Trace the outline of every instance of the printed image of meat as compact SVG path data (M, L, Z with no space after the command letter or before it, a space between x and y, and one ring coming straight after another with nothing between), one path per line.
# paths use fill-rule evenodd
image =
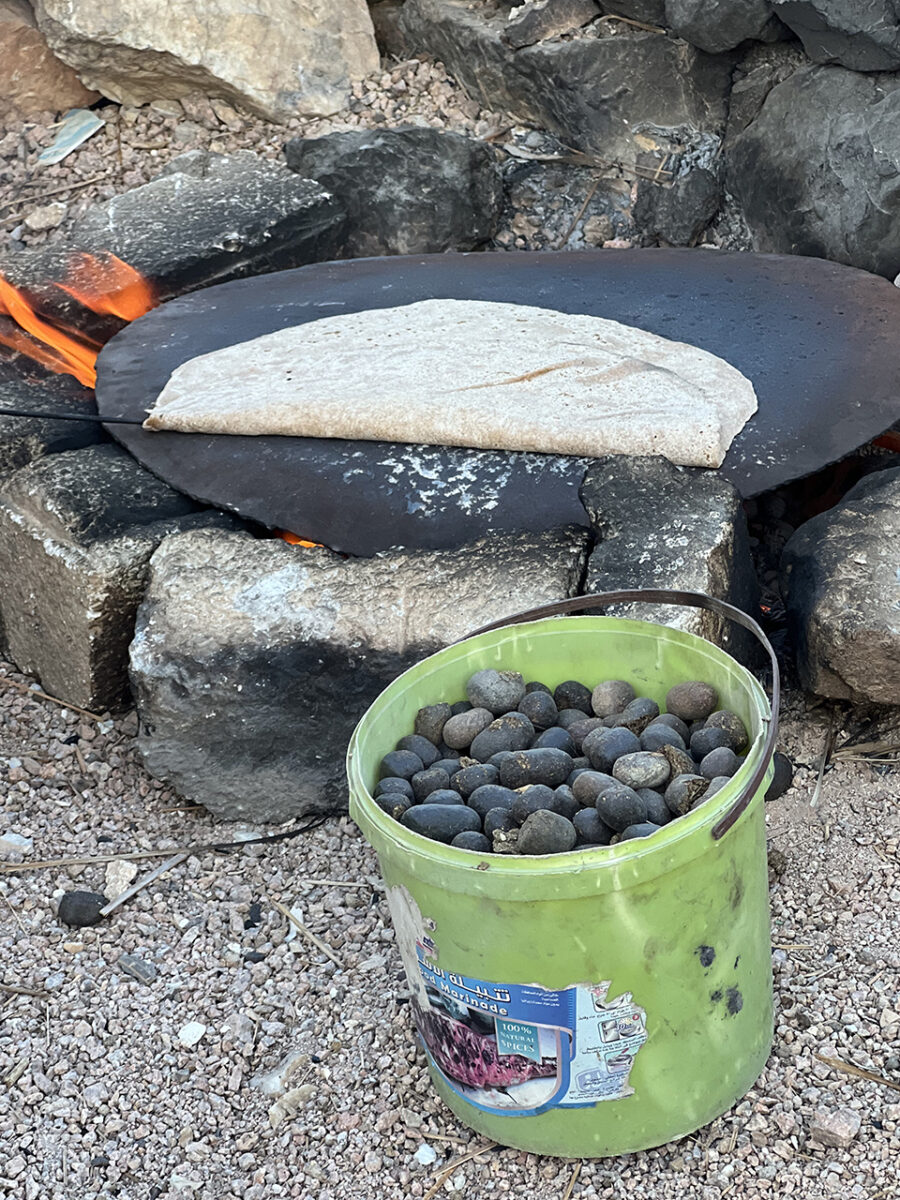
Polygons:
M446 1075L464 1085L477 1088L509 1086L537 1078L556 1076L557 1060L545 1058L539 1064L519 1055L499 1055L494 1035L479 1032L433 1009L425 1010L414 1004L414 1013L419 1030L436 1063Z

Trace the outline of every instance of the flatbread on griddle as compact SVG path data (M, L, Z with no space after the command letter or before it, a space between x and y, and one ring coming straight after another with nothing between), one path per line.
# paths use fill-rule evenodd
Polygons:
M588 456L610 454L661 455L680 465L716 467L757 406L752 384L740 371L711 353L603 318L505 303L433 299L407 305L331 316L269 334L188 360L174 371L145 422L144 428L215 434L274 435L371 440Z

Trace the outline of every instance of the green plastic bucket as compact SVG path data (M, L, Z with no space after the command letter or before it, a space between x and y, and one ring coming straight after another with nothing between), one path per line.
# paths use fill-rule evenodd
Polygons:
M584 596L510 618L425 659L392 682L370 707L353 735L348 754L351 815L377 852L399 948L411 990L411 1005L438 1094L465 1124L504 1145L542 1154L584 1157L615 1155L653 1147L692 1132L723 1113L751 1087L764 1066L772 1040L772 982L763 796L771 776L778 698L777 662L760 628L742 612L699 594L647 591ZM750 732L751 745L741 770L710 801L646 839L550 856L485 855L437 843L408 830L378 807L372 797L381 759L412 727L419 707L464 698L466 678L486 666L512 670L552 687L572 677L591 685L608 678L623 678L661 704L673 683L702 678L719 690L720 705L738 712ZM697 636L647 622L586 615L527 618L610 604L617 600L681 603L712 609L754 631L769 651L774 671L772 708L758 681L724 651Z

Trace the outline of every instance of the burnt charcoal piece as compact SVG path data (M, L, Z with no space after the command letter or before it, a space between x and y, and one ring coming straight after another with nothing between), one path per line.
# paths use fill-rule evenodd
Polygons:
M721 728L730 734L733 739L731 745L735 752L739 752L745 749L749 741L746 728L740 717L730 710L719 710L708 717L706 723L706 729Z
M531 744L531 748L536 749L549 747L561 750L573 758L576 753L576 747L573 739L568 731L555 726L537 735Z
M711 779L718 776L733 776L743 764L744 760L740 758L729 747L723 746L713 750L702 759L699 768L699 773L707 779Z
M578 845L609 845L614 834L614 830L605 823L594 808L582 808L571 819L578 835Z
M475 790L485 785L496 784L499 778L499 772L497 768L489 764L474 764L461 769L454 774L451 786L467 800Z
M382 760L380 770L383 777L399 777L410 781L414 774L423 771L424 765L418 755L406 750L390 751Z
M711 685L702 681L687 681L674 686L668 692L666 698L666 710L688 723L698 720L704 720L713 713L718 703L718 694L716 689Z
M418 755L426 769L432 766L440 757L436 744L422 736L414 734L405 736L399 740L395 748L397 750L408 750Z
M394 791L389 791L375 797L375 802L380 809L398 821L407 810L413 806L414 801L402 793Z
M459 793L454 790L448 788L434 790L424 797L421 803L425 805L445 805L449 806L464 805L465 801Z
M450 705L445 702L420 708L416 715L414 726L414 733L425 738L437 746L442 740L443 727L452 714Z
M648 837L657 832L661 827L650 822L642 822L631 825L621 832L619 838L619 842L623 841Z
M772 781L765 794L765 801L775 800L784 794L792 785L794 769L791 760L781 752L774 752L774 772Z
M671 813L676 816L681 816L688 812L699 797L705 795L710 782L702 776L695 774L686 774L678 776L672 780L666 789L664 796L665 802Z
M78 890L65 893L58 904L57 915L60 921L69 926L78 928L96 925L103 921L100 911L108 902L106 895L87 891Z
M440 790L447 790L450 786L450 777L447 771L438 767L431 768L417 773L411 778L410 782L416 801L420 803L433 793Z
M591 690L579 682L572 680L567 680L558 685L554 691L553 696L559 710L576 709L587 715L594 715L591 706Z
M610 774L617 759L625 755L640 752L640 741L635 732L623 727L609 729L598 729L589 734L584 740L582 747L583 752L588 758L593 768L601 773Z
M721 728L708 728L704 727L692 735L690 741L690 752L699 761L714 749L725 746L734 749L734 737L729 731Z
M630 730L639 736L655 717L659 716L659 706L652 700L645 697L639 697L628 704L617 719L616 727L622 727Z
M673 746L686 753L687 746L680 734L674 729L668 726L651 723L640 736L641 748L646 751L660 751L664 745Z
M647 820L659 826L666 824L672 819L672 814L667 805L663 796L660 792L646 788L635 789L639 796L645 801L647 808Z
M594 689L591 696L591 703L593 711L599 718L620 714L636 697L634 689L628 682L619 680L608 680L597 685Z
M450 843L451 846L481 853L487 853L492 851L492 842L482 833L472 830L466 830L456 835Z
M540 749L526 749L510 755L500 766L500 781L506 787L517 788L532 784L544 784L551 788L558 786L566 781L571 770L572 758L563 751L549 747Z
M682 774L696 774L696 763L690 754L673 746L663 745L661 752L667 760L670 766L670 779Z
M487 838L492 838L495 831L507 832L517 827L509 809L504 807L497 807L487 810L484 819L484 831Z
M462 802L448 805L428 804L412 806L401 818L401 823L412 831L430 839L449 844L456 835L466 830L481 831L481 818ZM461 799L458 795L454 794L457 801Z
M477 708L469 706L465 711L452 715L444 725L442 736L446 745L453 749L459 750L468 749L475 737L490 725L493 720L493 714L486 708Z
M389 776L380 780L376 786L374 794L376 799L389 792L402 794L412 802L415 798L414 790L410 781L399 777Z
M670 765L663 754L642 751L620 757L613 766L612 776L619 782L634 788L655 788L663 785L670 779Z
M482 762L490 760L498 753L519 751L529 748L535 735L534 728L526 716L517 712L510 712L495 720L473 740L470 750L472 757Z
M555 809L568 819L571 820L581 807L575 798L571 788L567 784L563 784L553 790L558 802Z
M519 789L509 811L515 823L520 825L533 813L544 810L556 812L560 811L562 804L554 790L542 784L535 784Z
M577 833L573 824L560 814L549 810L541 809L528 816L518 833L517 853L525 855L542 855L566 852L574 848L577 840Z
M581 773L571 785L573 794L580 805L584 807L593 807L599 795L610 788L616 786L617 782L611 775L589 770Z
M480 816L484 818L489 811L499 808L510 810L518 794L511 789L493 783L481 786L470 793L467 802L470 808Z
M634 824L640 823L646 819L647 809L645 801L631 788L621 784L617 784L599 794L596 803L596 810L604 822L618 832Z
M525 681L519 672L484 669L471 676L466 685L467 699L477 708L487 709L496 717L515 710L525 695Z
M660 725L664 725L674 730L682 739L686 748L690 740L691 732L688 724L674 713L664 712L654 719L647 728L648 730L656 727Z
M518 710L529 718L536 730L544 730L548 729L556 724L558 713L557 705L549 691L533 690L525 695L519 703Z
M576 752L580 752L582 748L585 737L596 728L603 727L601 718L586 718L581 721L576 722L569 726L566 731L572 739Z

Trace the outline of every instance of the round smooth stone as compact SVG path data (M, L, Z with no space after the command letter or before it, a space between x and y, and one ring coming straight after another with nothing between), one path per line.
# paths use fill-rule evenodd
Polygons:
M684 774L676 777L669 783L664 794L665 803L673 815L680 816L688 812L699 797L705 794L708 788L708 779L696 774Z
M594 769L605 774L610 774L617 759L625 755L640 752L640 742L638 736L628 728L596 729L584 739L582 749Z
M672 713L664 712L651 721L648 729L661 724L665 725L677 732L684 742L685 748L688 744L690 739L690 730L688 724Z
M499 808L510 810L519 793L495 783L491 783L477 788L468 796L467 804L480 816L485 817L489 811Z
M629 826L646 820L647 811L645 802L632 788L617 783L614 787L607 789L598 796L596 803L596 810L605 824L620 832Z
M671 768L664 754L640 751L635 753L625 755L617 759L613 767L612 774L617 781L635 789L660 787L669 780Z
M646 788L636 789L639 796L646 802L647 820L659 826L666 824L672 819L672 814L668 807L662 794L657 791Z
M516 797L510 809L511 815L516 823L520 825L534 812L544 810L559 812L561 808L560 800L553 789L541 784L536 784L522 788L516 792Z
M412 802L415 798L414 790L409 780L389 776L379 781L375 789L374 795L376 799L388 792L399 793L406 797Z
M558 727L552 727L538 734L531 744L531 748L537 749L549 747L562 750L571 757L576 756L576 747L573 739L569 732Z
M701 681L687 681L676 685L669 690L666 697L666 710L688 723L699 719L704 720L715 710L718 703L718 693L712 685Z
M528 691L518 705L518 710L526 716L537 730L545 730L555 725L558 714L557 706L549 691Z
M558 786L566 781L571 771L572 758L562 750L549 747L547 748L522 750L505 759L500 767L500 782L507 787L518 788L531 784L544 784L551 788Z
M426 769L433 765L440 756L437 746L428 739L419 735L414 734L401 738L394 749L411 751L418 755Z
M451 846L481 853L487 853L492 851L492 842L482 833L472 830L465 830L454 837L450 842Z
M415 717L414 728L415 734L424 737L437 746L441 742L443 727L451 716L451 706L445 702L433 705L425 706L419 709Z
M454 790L448 788L433 791L426 796L421 803L424 805L439 805L450 806L463 805L466 803L460 794Z
M733 776L743 764L744 760L736 755L733 750L728 747L718 747L705 756L700 763L699 773L707 779L711 779L718 776Z
M496 719L473 740L469 750L472 757L482 762L488 761L493 755L503 751L515 751L529 748L535 736L534 727L524 714L512 711Z
M729 731L716 727L708 728L704 727L692 735L690 741L690 752L699 762L715 748L726 747L735 750L733 735Z
M672 746L686 752L687 748L686 744L679 733L667 725L658 725L651 722L640 736L641 746L643 750L652 752L661 750L664 745Z
M430 804L416 805L407 810L400 819L402 824L410 830L430 839L449 844L455 836L466 830L481 831L481 820L475 812L463 803L449 805Z
M525 682L521 673L487 668L473 674L466 683L466 696L474 707L486 708L495 716L515 710L526 693Z
M617 782L611 775L594 771L586 771L579 774L576 779L571 785L574 797L582 807L591 807L595 806L597 799L604 791L616 786Z
M473 708L453 716L445 723L443 730L443 739L446 745L457 750L463 750L470 746L475 737L490 725L494 719L493 715L488 709L481 707Z
M389 791L375 797L375 802L380 809L398 821L406 811L413 806L414 801L402 793L394 791Z
M600 718L621 713L636 697L635 689L628 682L620 680L610 680L599 683L594 689L591 696L591 706L594 713Z
M439 790L447 790L450 785L450 776L444 769L432 767L413 776L410 781L416 801L421 803L431 794Z
M399 777L409 780L415 774L424 770L424 764L418 755L408 750L394 750L385 755L381 762L381 777Z
M496 767L489 764L476 763L462 768L453 775L452 781L447 784L461 794L467 800L475 790L483 786L497 783L499 779L499 771Z
M731 734L733 740L730 746L737 752L741 752L748 744L749 740L746 728L740 717L730 710L720 710L713 713L706 719L706 729L720 728Z
M773 778L765 795L765 802L777 799L789 789L792 783L794 770L791 760L781 752L776 751L774 755L774 771Z
M574 848L578 836L574 825L560 814L546 810L539 810L529 816L520 829L517 844L517 853L525 855L543 855L566 852Z
M494 831L508 832L517 827L517 825L508 808L499 807L488 810L484 818L484 832L487 837L492 838Z
M617 719L616 726L628 729L639 736L655 717L659 716L660 711L658 705L652 700L646 697L638 697L627 705Z
M614 832L600 817L595 808L584 808L577 811L571 819L578 835L579 844L604 846L610 844Z

